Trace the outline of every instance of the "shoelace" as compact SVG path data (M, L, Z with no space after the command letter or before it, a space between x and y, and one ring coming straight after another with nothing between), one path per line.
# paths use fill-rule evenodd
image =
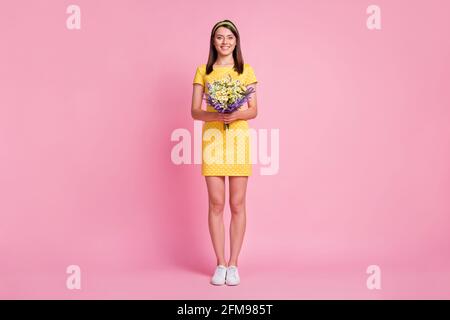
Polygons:
M225 270L227 269L221 268L216 268L215 275L216 276L218 276L227 271Z
M235 268L229 268L228 271L230 272L230 276L235 277L237 272L237 269Z

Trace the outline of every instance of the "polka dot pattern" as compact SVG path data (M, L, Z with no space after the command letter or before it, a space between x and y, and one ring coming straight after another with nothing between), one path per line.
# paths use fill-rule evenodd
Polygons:
M202 129L202 175L207 176L252 176L252 170L250 146L251 145L248 122L245 120L238 120L229 124L229 128L225 130L223 122L217 121L212 121L204 122ZM229 75L234 79L238 79L243 82L246 86L253 83L257 83L257 79L251 66L244 63L244 72L240 75L231 67L214 67L213 71L208 75L206 75L206 63L197 68L193 83L198 83L205 87L207 94L208 90L204 83L213 81ZM211 106L207 105L206 111L211 112L218 112Z

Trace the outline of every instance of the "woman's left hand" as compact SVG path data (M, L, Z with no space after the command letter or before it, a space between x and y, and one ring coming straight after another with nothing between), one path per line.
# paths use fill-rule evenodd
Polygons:
M224 114L224 123L226 124L230 124L230 123L240 119L239 115L239 111L235 111L233 112L228 114Z

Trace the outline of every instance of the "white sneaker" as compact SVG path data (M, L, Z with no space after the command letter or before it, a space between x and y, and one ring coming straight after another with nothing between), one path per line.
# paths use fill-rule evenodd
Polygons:
M226 279L226 284L229 285L237 285L240 283L240 279L237 266L230 266L227 268Z
M211 284L216 285L224 285L225 283L227 268L226 266L222 265L218 265L215 270L214 274L211 279Z

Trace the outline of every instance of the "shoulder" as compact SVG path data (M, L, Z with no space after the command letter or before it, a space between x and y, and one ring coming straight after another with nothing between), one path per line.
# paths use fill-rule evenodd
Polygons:
M244 72L252 72L254 71L252 66L250 64L246 63L244 63Z
M199 66L198 64L197 70L198 70L203 73L207 72L206 71L206 64L200 64Z

